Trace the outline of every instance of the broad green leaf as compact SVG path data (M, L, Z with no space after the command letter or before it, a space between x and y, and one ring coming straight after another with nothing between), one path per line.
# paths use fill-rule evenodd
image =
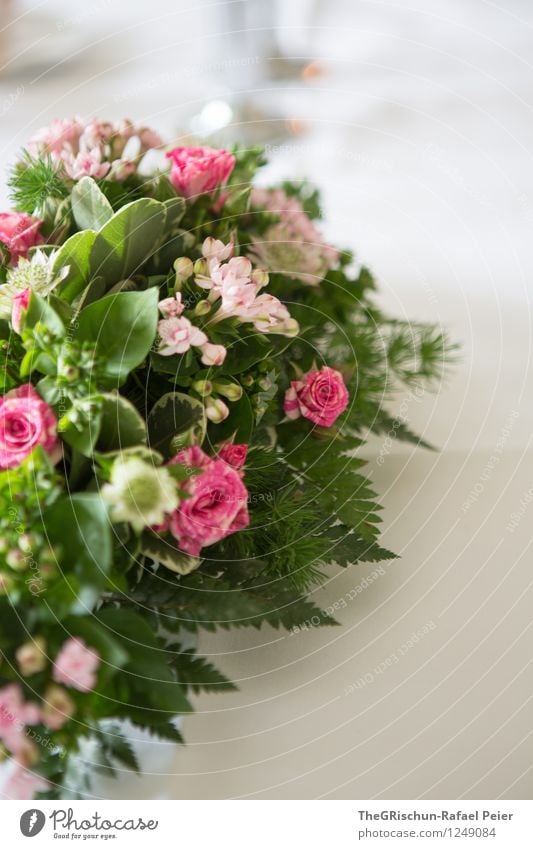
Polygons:
M175 392L166 394L154 405L148 417L149 444L154 449L161 452L166 457L172 457L179 448L196 442L201 444L204 438L206 425L203 404L198 400L184 394Z
M113 217L113 208L92 177L84 177L75 184L71 194L72 211L76 223L80 230L99 230Z
M102 396L102 417L100 433L97 443L97 449L101 452L106 452L125 449L137 445L146 444L147 436L145 421L132 404L125 398L117 393L110 393Z
M32 290L24 322L24 331L33 328L36 324L41 323L56 337L62 337L65 333L65 327L61 319L57 313L49 303L35 292Z
M157 247L164 228L166 214L164 204L151 199L144 198L126 205L113 215L97 234L91 254L91 275L103 276L108 288L118 282L138 272L145 261L153 254Z
M43 517L49 540L55 551L62 574L61 583L68 587L72 574L76 585L81 588L72 599L72 612L78 615L84 612L97 601L106 584L106 579L112 563L112 553L111 530L106 508L98 494L88 493L77 493L60 499L44 512Z
M88 284L90 276L90 254L97 234L91 230L84 231L76 233L67 240L58 251L53 262L53 271L57 274L68 266L68 272L57 287L57 291L65 301L71 302L79 295Z
M82 310L79 317L78 336L79 340L94 342L105 362L105 371L107 376L119 382L123 381L129 373L143 361L149 352L155 338L158 316L157 306L158 300L158 290L153 288L142 292L127 292L109 296L89 305Z
M164 201L164 205L166 214L165 229L168 230L180 223L185 213L186 207L185 199L182 197L174 197Z

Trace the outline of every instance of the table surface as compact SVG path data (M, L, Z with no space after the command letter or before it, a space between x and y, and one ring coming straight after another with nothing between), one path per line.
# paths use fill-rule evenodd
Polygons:
M200 647L239 685L238 693L194 699L198 712L184 722L188 746L178 750L169 765L101 792L129 798L156 796L176 798L531 798L533 787L531 625L532 611L533 427L530 296L533 267L532 68L530 64L533 10L517 0L500 7L482 1L371 4L338 0L318 7L299 54L318 57L324 72L307 85L289 84L275 90L279 109L296 118L304 131L274 146L271 176L307 174L324 188L328 234L354 248L381 280L380 303L393 314L442 323L462 345L461 359L434 393L408 405L408 418L440 451L395 447L379 466L380 440L372 439L364 452L385 508L383 544L402 555L378 572L371 563L331 574L315 598L322 607L334 606L341 626L290 635L265 629L203 636ZM85 31L87 49L74 61L53 71L19 71L0 78L0 158L6 168L28 133L54 116L78 112L118 117L125 112L174 133L218 77L194 66L185 83L177 74L169 29L145 23L144 32L158 35L147 47L137 26L118 38L119 23L110 24L107 41L99 37L96 19L71 21L72 52ZM184 46L188 18L177 3L160 2L155 9L182 16L180 66L195 61L195 45L206 47L207 36ZM270 110L273 91L264 85L254 96ZM284 34L290 45L294 32L288 23Z

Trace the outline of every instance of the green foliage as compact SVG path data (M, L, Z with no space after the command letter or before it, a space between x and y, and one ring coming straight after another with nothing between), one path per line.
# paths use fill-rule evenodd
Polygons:
M141 364L148 354L155 338L157 322L157 311L158 293L156 289L149 289L143 292L127 292L107 296L84 308L79 315L77 336L81 341L95 343L104 358L104 370L110 386L122 383L133 369Z
M21 159L12 172L8 181L11 199L14 207L23 212L39 215L49 199L66 199L69 195L70 191L65 182L65 176L61 168L49 158L35 158L25 150Z

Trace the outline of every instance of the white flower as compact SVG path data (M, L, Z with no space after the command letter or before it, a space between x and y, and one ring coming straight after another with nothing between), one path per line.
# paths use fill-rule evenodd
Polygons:
M8 270L6 283L0 286L0 318L10 318L13 298L27 288L45 297L65 278L70 268L66 266L56 273L52 270L57 251L47 254L38 248L32 254L30 258L20 258L16 267Z
M166 514L175 510L178 505L178 498L174 481L166 468L158 468L136 457L118 458L113 465L110 482L102 487L102 496L109 503L111 519L116 522L129 522L138 533L148 526L153 526L163 522Z

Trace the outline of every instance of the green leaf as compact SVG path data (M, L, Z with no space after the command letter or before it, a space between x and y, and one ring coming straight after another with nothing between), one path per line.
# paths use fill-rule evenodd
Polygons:
M56 552L58 563L63 573L61 583L68 587L71 573L81 588L72 599L72 613L78 614L87 612L87 608L95 604L106 585L106 579L112 564L112 555L111 532L106 508L98 495L90 493L77 493L57 500L44 514L43 518L50 542Z
M43 324L55 337L62 337L65 333L65 328L61 319L53 308L46 300L32 290L30 297L28 306L24 322L24 330L32 329L39 323Z
M178 549L175 541L170 538L164 538L151 533L144 533L141 539L141 553L166 567L172 571L182 575L186 575L197 568L200 562L198 558L186 554Z
M126 292L108 296L84 308L79 315L78 338L82 341L89 341L97 344L98 350L105 360L105 371L107 376L120 382L124 381L128 374L145 359L155 338L158 316L157 308L158 298L158 290L153 288L142 292Z
M99 452L106 452L125 449L137 445L146 444L147 438L146 426L144 420L133 405L125 398L117 393L110 393L102 396L102 416L100 434L96 444Z
M255 422L255 418L251 403L248 395L244 392L240 400L236 402L229 402L230 415L222 423L210 426L208 435L212 436L214 442L219 442L228 439L234 435L234 441L238 443L250 443Z
M181 393L174 392L166 394L156 402L148 417L149 444L154 449L161 452L167 458L173 456L180 447L197 442L201 444L204 438L206 425L203 404L198 400Z
M193 649L182 651L179 645L169 645L166 650L174 649L178 652L173 656L171 663L175 669L178 680L182 685L196 693L203 691L209 692L234 691L238 688L211 663L206 659L196 655Z
M138 272L145 261L150 257L157 247L165 224L166 212L163 203L150 199L144 198L123 206L102 228L97 234L91 254L91 274L104 277L108 288L118 281L129 277Z
M76 296L80 294L89 283L90 271L90 254L97 234L91 230L84 231L76 233L67 240L58 251L53 262L53 273L58 274L64 269L68 267L68 272L56 289L67 302L72 302Z
M172 197L163 202L166 214L165 229L168 230L178 225L185 214L186 208L185 198L181 197Z
M113 209L93 178L86 176L77 182L72 190L71 196L72 210L75 221L80 230L99 230L113 217Z

